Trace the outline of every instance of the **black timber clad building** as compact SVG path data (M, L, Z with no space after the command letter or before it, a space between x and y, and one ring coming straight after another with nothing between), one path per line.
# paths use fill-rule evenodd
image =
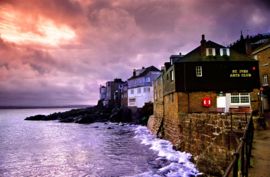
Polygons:
M210 41L205 42L203 36L202 45L198 47L186 55L184 56L171 55L171 63L165 63L166 71L164 75L164 95L174 92L206 91L245 91L252 92L253 88L260 88L258 61L255 60L247 56ZM210 52L206 50L208 50L213 50Z

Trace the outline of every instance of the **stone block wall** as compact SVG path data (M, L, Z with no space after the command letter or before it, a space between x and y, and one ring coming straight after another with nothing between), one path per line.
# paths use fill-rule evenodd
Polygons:
M162 120L154 116L149 119L148 123L150 123L148 127L156 136L159 132L157 131L162 131L163 138L170 141L174 144L175 148L183 152L187 152L192 154L195 158L200 171L205 173L219 176L226 168L228 164L231 160L231 154L237 150L239 139L243 134L242 133L246 125L247 124L241 123L247 119L243 116L232 115L232 127L234 131L230 131L231 127L231 116L227 115L223 115L200 113L194 113L190 114L186 113L180 113L176 116L170 113L170 116L164 116L163 120L163 124L161 124ZM169 97L164 99L168 102ZM173 103L171 103L172 108L173 110Z
M211 91L212 92L193 92L189 93L190 107L189 105L190 109L189 112L202 112L206 113L209 112L209 107L203 107L202 103L202 99L205 97L210 97L212 101L212 103L211 107L216 107L217 94Z
M260 108L261 104L260 100L260 96L258 96L258 93L260 93L260 90L258 89L254 89L252 93L251 91L250 94L251 107L254 113L255 112L260 112Z

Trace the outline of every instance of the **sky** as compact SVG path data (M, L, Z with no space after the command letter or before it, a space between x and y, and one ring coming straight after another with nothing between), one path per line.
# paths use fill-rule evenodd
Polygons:
M205 34L206 40L210 40L222 45L227 45L238 40L242 29L244 36L270 32L270 0L264 0L125 0L0 0L0 106L48 106L81 104L86 105L96 105L99 98L99 86L116 78L121 78L125 81L132 76L133 69L138 69L152 65L160 69L164 62L168 62L171 55L186 54L200 45L201 35Z

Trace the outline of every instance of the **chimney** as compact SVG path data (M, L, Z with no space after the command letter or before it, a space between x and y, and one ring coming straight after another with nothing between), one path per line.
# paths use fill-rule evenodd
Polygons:
M142 68L143 69L145 69L144 65Z
M133 72L133 76L136 76L136 69L134 69Z
M242 29L241 32L240 41L243 41L244 39L242 32Z
M249 56L250 56L252 52L251 43L249 39L249 35L247 35L245 46L246 48L246 55Z
M161 66L161 71L162 73L165 69L165 67L163 66Z
M205 36L203 33L201 43L201 54L202 58L206 58L206 43Z

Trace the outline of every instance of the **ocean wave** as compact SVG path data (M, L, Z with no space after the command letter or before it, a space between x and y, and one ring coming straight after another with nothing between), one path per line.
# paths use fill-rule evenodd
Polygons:
M151 171L136 175L133 177L165 177L163 176L170 177L185 177L196 176L200 173L199 172L196 168L195 164L189 161L192 156L190 153L182 152L173 150L173 146L172 143L166 140L159 139L155 137L147 127L142 126L138 126L135 131L136 136L134 138L141 140L141 143L147 145L151 145L150 149L151 149L158 152L158 154L159 158L156 159L157 161L165 158L167 160L171 163L170 164L161 168L160 168L156 171Z

